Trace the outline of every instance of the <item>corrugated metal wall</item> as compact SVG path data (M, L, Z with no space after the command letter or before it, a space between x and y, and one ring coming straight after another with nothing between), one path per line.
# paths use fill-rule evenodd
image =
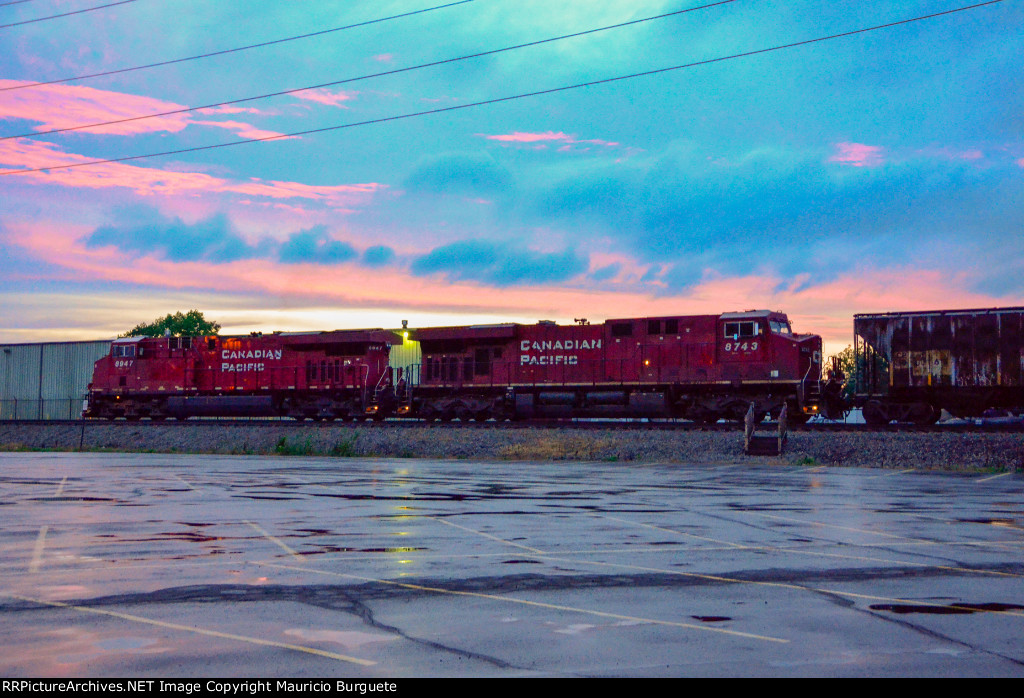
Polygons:
M109 352L110 340L103 341L0 345L0 419L79 419L83 402L92 375L94 362Z

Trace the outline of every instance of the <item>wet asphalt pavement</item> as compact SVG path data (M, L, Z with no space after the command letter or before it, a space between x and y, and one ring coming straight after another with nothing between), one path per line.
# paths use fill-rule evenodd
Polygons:
M1024 676L1024 477L1020 474L987 475L824 467L639 465L618 463L484 463L428 460L108 454L0 453L0 676L336 676L341 677L486 676Z

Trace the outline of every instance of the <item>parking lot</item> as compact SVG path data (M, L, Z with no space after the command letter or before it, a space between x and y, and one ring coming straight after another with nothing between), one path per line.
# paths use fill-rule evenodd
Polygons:
M0 453L0 674L7 676L348 676L1023 676L1024 665L1024 477L1020 474L958 474L911 470L780 466L470 461L80 453Z

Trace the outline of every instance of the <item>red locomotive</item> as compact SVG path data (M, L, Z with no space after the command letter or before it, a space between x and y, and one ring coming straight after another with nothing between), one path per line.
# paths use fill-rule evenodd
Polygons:
M546 322L533 325L509 324L421 329L414 333L422 349L422 364L409 369L399 382L400 411L429 420L508 419L539 417L680 417L707 423L723 418L741 419L752 403L758 415L778 414L788 402L790 418L803 421L820 412L821 336L793 334L787 315L765 309L716 315L655 317L611 320L595 326L582 321L569 326Z
M190 337L133 337L114 340L109 355L96 362L83 416L110 419L122 417L131 421L146 417L156 420L202 416L287 416L304 419L385 417L394 407L389 360L390 345L402 342L400 337L383 329L306 333L276 333L269 335Z

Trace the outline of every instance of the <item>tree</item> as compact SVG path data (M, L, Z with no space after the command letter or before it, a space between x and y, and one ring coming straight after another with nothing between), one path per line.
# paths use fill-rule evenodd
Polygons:
M855 354L853 346L848 346L833 357L837 361L839 370L844 374L842 386L842 395L846 400L858 393L862 393L873 389L886 391L888 387L888 365L883 355L873 353L874 366L872 371L871 359L862 354ZM874 388L871 384L874 377Z
M141 336L148 336L152 337L163 336L169 331L171 336L201 336L214 335L219 332L221 325L215 322L206 320L202 312L194 309L184 313L180 312L169 314L150 323L142 323L120 336L124 337Z

